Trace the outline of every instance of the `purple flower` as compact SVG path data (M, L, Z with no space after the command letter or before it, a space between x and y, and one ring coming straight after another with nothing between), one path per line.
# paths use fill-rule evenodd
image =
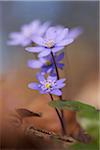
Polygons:
M36 77L39 83L34 83L36 82L29 83L28 86L30 89L37 90L41 93L39 94L48 94L46 93L51 94L53 94L58 96L62 95L62 93L60 89L64 87L65 85L64 80L65 82L65 78L58 80L57 79L56 75L55 77L49 76L48 75L47 79L43 78L45 77L39 73L37 73Z
M55 67L52 57L50 56L52 55L48 56L44 58L43 57L38 59L39 60L29 60L27 64L28 64L29 67L34 69L37 68L41 68L41 71L39 72L43 73L41 74L50 73L50 75L56 75L55 71ZM65 64L59 62L64 58L64 57L64 52L63 52L58 55L53 56L55 57L56 64L58 68L62 69L64 65Z
M33 42L37 44L39 46L31 47L27 47L26 49L27 51L32 52L39 53L38 56L39 57L43 57L48 56L51 52L55 53L61 50L66 46L72 43L77 36L81 33L81 29L79 28L75 28L71 30L67 29L69 28L64 28L60 26L55 26L57 27L49 27L44 36L34 36L33 38Z
M79 35L83 33L83 29L80 27L77 27L70 29L68 34L68 38L73 38L75 40Z
M42 25L41 24L39 20L36 20L34 21L29 24L24 25L21 27L21 31L20 32L16 32L10 33L10 39L7 43L10 45L17 45L26 46L32 43L32 38L37 35L42 36L45 32L47 29L49 25L49 23L47 22Z

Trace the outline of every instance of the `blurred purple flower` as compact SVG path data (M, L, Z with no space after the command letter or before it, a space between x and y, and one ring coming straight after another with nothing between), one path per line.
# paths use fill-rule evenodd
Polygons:
M37 90L41 93L39 94L48 94L46 93L51 94L53 94L58 96L62 95L62 93L60 89L64 87L65 85L64 80L65 82L65 78L58 80L57 79L56 75L55 77L49 76L48 75L47 79L43 78L45 77L39 73L37 73L36 77L39 83L34 83L36 82L29 83L28 86L30 89Z
M43 74L48 73L50 73L50 75L56 75L55 70L55 66L52 58L50 54L49 56L48 56L44 58L43 57L38 59L39 60L29 60L27 64L29 67L34 69L37 68L41 68L40 72ZM61 69L63 69L64 64L59 62L64 58L64 52L63 52L58 55L54 55L57 67Z
M79 35L83 33L83 29L80 27L77 27L70 29L68 34L68 38L73 38L75 40Z
M9 38L10 36L10 40L6 43L9 45L17 45L26 46L32 43L32 38L37 35L42 36L48 28L49 27L49 23L47 22L41 25L40 21L38 20L36 20L34 21L29 24L24 25L21 27L21 31L19 32L14 32L10 33Z
M48 56L51 52L55 53L61 50L66 46L72 43L78 35L82 32L81 28L75 28L71 30L67 29L69 28L60 27L62 26L58 26L54 27L49 27L44 36L34 36L33 38L33 42L34 42L38 45L40 46L31 47L27 47L26 50L30 52L32 52L39 53L38 57L43 57Z

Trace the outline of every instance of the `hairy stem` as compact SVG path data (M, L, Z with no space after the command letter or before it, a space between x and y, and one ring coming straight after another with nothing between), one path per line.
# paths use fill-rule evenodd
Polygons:
M64 124L61 116L58 110L55 108L55 110L59 119L61 126L62 131L62 135L65 135L66 131L65 130ZM51 98L52 101L54 101L52 94L49 94Z
M53 52L51 52L51 54L55 67L56 74L57 76L58 81L60 78L58 70L56 63L55 58L53 54ZM63 122L64 125L64 114L63 110L61 110L61 114ZM60 100L63 100L61 95L60 97L59 95Z

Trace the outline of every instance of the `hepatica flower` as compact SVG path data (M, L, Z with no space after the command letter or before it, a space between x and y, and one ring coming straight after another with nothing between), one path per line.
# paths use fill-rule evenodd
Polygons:
M33 38L33 42L37 44L37 46L33 47L27 47L26 50L30 52L40 53L38 55L38 57L43 57L48 56L51 52L55 53L61 50L66 46L72 43L75 39L81 32L81 29L79 28L74 28L74 29L70 31L68 28L64 28L60 26L56 26L58 27L49 27L44 36L34 36Z
M30 68L37 69L35 68L40 68L40 72L43 74L50 73L50 75L55 75L55 66L52 58L50 54L49 56L48 56L44 58L43 57L38 59L39 60L29 60L27 64ZM58 56L56 53L55 58L56 64L59 69L62 69L64 65L64 64L60 62L64 57L64 52L60 53Z
M37 83L33 82L28 84L28 86L29 88L34 90L38 90L40 94L53 94L58 96L62 95L62 93L60 89L64 87L65 86L65 82L64 84L65 79L64 78L59 80L58 81L56 75L55 77L49 76L48 75L47 79L43 78L45 77L39 73L37 73L36 77L39 83Z
M9 38L10 36L10 39L7 43L10 45L17 45L26 46L32 43L32 38L37 35L42 36L45 32L47 29L49 25L49 23L47 22L43 24L41 24L39 20L36 20L34 21L29 24L24 25L21 27L21 31L19 32L14 32L10 33Z

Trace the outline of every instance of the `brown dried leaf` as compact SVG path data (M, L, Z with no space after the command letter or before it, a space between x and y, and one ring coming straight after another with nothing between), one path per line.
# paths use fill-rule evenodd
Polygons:
M33 112L27 109L23 108L18 108L20 109L16 109L16 111L19 115L21 118L30 117L41 117L41 113Z

